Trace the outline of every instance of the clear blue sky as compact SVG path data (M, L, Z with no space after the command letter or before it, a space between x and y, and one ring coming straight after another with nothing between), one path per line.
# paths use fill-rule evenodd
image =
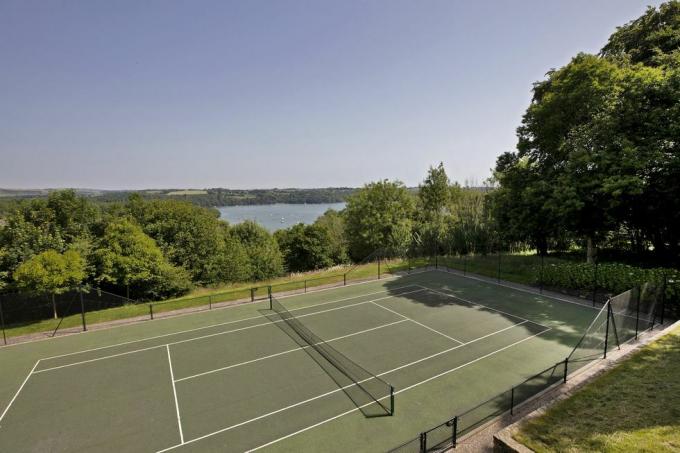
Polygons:
M443 160L451 179L481 181L489 176L497 155L516 146L515 130L529 102L532 84L552 68L562 66L579 51L597 52L615 28L639 16L652 1L627 0L503 1L420 0L406 1L282 1L56 1L1 0L0 15L0 187L80 187L103 188L220 187L243 188L353 186L381 178L397 179L416 186L430 165Z

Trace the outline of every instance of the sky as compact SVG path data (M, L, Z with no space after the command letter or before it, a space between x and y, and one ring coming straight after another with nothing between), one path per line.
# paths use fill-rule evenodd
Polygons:
M430 166L442 161L452 180L477 184L489 177L497 156L516 147L516 130L531 99L532 83L544 79L546 71L563 66L579 52L597 53L615 28L641 15L653 1L613 0L533 0L511 1L368 0L114 1L1 0L0 13L0 188L45 188L68 187L115 189L236 187L241 188L358 186L380 179L397 179L412 187L421 182Z

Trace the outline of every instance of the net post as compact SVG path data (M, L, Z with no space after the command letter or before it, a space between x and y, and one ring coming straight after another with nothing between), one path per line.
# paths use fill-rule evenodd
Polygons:
M394 392L394 388L391 384L390 386L390 414L392 417L395 413L395 405Z
M606 359L607 355L608 344L609 330L609 325L611 321L611 305L608 301L607 306L607 317L605 333L604 352L603 358Z
M641 296L642 288L639 284L637 287L637 294L636 313L635 334L635 338L636 342L638 340L639 328L639 318L640 308Z
M420 452L422 453L426 453L427 451L427 433L425 432L421 432L420 435Z
M452 437L452 447L456 449L457 443L457 438L458 420L458 416L453 417Z
M2 303L2 298L0 298L0 329L2 330L3 340L5 345L7 345L7 341L5 329L4 318Z
M567 382L568 370L568 365L569 357L566 357L564 361L564 368L563 383L565 383Z
M514 415L514 399L515 387L512 387L511 391L510 406L510 414L511 416Z
M152 320L154 319L153 308L153 304L149 304L149 310L150 320Z

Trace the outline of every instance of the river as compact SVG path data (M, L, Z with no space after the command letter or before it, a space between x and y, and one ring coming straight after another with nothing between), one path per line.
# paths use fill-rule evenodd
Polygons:
M312 223L328 209L342 210L345 206L345 202L339 203L313 204L281 204L259 205L229 206L216 207L220 212L220 218L227 221L231 224L239 223L245 220L253 220L260 224L272 232L279 229L286 228L298 223L303 223L308 224Z

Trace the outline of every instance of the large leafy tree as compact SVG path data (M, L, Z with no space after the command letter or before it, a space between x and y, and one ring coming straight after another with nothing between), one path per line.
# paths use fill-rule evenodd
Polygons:
M248 278L250 274L248 254L239 240L235 240L225 223L220 221L213 211L184 202L171 200L155 201L145 201L137 196L132 196L128 204L129 210L145 232L155 240L173 264L186 268L190 273L194 282L202 284L214 284L220 282L236 281Z
M282 274L284 269L283 264L283 257L276 240L269 231L252 221L246 221L232 227L231 231L234 236L242 244L249 259L251 278L254 280L262 280L278 276Z
M333 265L333 246L330 235L327 229L315 224L309 225L297 224L288 229L276 231L275 236L282 251L287 269L292 272L300 272L324 268Z
M78 286L86 278L85 261L75 250L69 250L62 254L54 250L47 250L23 262L13 274L19 288L25 291L41 294L49 294L52 299L53 313L54 319L58 317L57 309L55 301L55 295L61 294Z
M350 256L357 262L380 248L390 252L401 252L407 249L411 241L412 236L414 208L415 204L413 197L401 182L395 181L382 180L368 184L348 198L345 210L346 222L346 231L348 240Z
M349 260L348 251L348 247L345 229L345 219L342 213L332 209L329 209L313 223L315 225L326 230L328 234L328 239L331 252L331 257L334 264L340 264L345 263Z
M160 298L185 293L190 287L190 280L186 271L169 263L153 239L146 235L140 227L128 219L115 219L107 225L94 256L97 268L97 280L101 283L127 289L128 297L143 298Z

